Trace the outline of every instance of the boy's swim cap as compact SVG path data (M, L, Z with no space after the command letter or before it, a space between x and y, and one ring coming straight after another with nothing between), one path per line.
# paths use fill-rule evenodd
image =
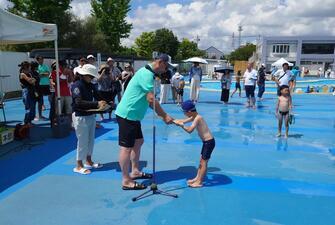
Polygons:
M196 111L195 104L190 100L186 100L188 101L184 101L182 104L182 106L181 106L183 111L185 112Z

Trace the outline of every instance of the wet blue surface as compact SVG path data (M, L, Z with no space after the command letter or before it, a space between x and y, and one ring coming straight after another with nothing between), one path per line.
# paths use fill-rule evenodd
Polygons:
M319 87L321 93L321 89L325 84L330 89L331 87L335 87L335 80L322 79L320 80L312 80L306 79L304 80L298 80L296 84L296 88L300 88L304 91L308 90L307 89L307 86L314 87ZM202 82L201 87L204 88L210 89L221 90L221 85L220 81L212 81L208 82ZM276 92L276 84L272 81L266 81L266 91L269 92ZM231 87L232 90L236 89L235 88L235 83L233 80ZM257 89L256 87L256 93L257 91L258 87Z
M81 176L71 172L75 162L75 137L73 133L69 137L60 140L46 138L43 143L28 150L23 149L0 159L0 205L0 225L20 224L138 224L167 225L192 224L196 225L211 224L234 224L238 225L253 224L265 225L274 224L310 224L331 225L335 224L335 168L334 158L335 140L335 100L334 96L294 95L293 99L296 122L292 125L288 139L276 138L277 122L274 116L274 110L276 99L275 95L266 95L264 101L259 103L256 110L244 108L245 98L234 97L227 106L218 102L219 93L201 92L201 101L197 105L198 110L205 118L216 139L216 146L209 164L208 174L204 187L200 189L191 189L186 186L186 180L195 175L200 156L201 144L196 133L189 135L178 127L165 125L162 121L157 121L157 182L160 188L178 194L180 198L174 199L163 196L151 196L134 203L130 199L142 192L122 191L120 187L120 170L118 163L117 125L114 121L103 123L104 129L98 131L95 143L94 159L105 164L103 168L87 176ZM142 124L145 139L141 159L141 167L149 173L152 169L152 115L150 109ZM20 101L7 102L7 113L9 120L19 120L23 112ZM172 104L165 104L163 108L175 118L183 117L179 108Z

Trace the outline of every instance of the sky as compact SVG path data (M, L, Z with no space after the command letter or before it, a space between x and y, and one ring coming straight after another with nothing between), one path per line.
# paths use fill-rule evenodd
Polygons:
M179 39L186 38L195 41L197 34L200 38L199 45L200 50L213 46L225 52L231 51L233 47L232 34L235 35L234 43L236 48L238 41L238 26L242 25L242 43L255 41L261 35L272 36L315 35L313 36L321 35L326 36L335 35L335 0L222 0L131 0L131 11L126 19L134 25L129 38L122 40L122 43L127 46L131 46L136 38L144 31L152 31L164 27L172 30ZM90 0L73 0L71 4L73 13L82 18L90 14ZM0 7L5 8L8 3L6 0L0 0Z

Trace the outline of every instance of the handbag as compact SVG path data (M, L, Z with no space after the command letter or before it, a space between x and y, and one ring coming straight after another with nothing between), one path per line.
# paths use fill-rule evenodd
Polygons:
M14 132L14 136L16 140L22 140L29 137L30 132L30 128L28 124L21 125L23 124L19 123L17 124L16 124Z

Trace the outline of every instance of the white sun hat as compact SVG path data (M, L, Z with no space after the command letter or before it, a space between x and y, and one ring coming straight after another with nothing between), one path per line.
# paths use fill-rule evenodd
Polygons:
M87 56L87 59L93 58L94 59L96 58L91 54Z
M77 72L81 75L88 75L92 76L96 78L98 77L98 71L96 67L90 64L86 64L84 65L80 68L78 68Z
M195 63L208 64L208 62L206 60L199 57L193 57L191 58L190 58L186 60L183 61L186 62L190 62Z

